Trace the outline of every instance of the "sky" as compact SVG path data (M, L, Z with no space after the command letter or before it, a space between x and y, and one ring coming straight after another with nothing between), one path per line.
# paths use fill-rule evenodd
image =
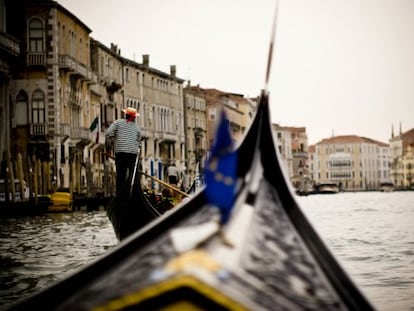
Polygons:
M150 54L150 66L168 73L172 64L177 67L177 76L203 88L214 88L227 92L242 94L246 96L258 96L265 87L265 77L274 17L276 16L276 28L269 85L272 121L282 126L306 127L309 144L314 144L325 138L341 135L355 135L367 137L385 143L390 142L392 126L395 134L399 134L400 126L403 132L414 128L414 0L295 0L197 0L57 0L60 4L70 11L92 30L90 36L109 47L111 43L117 44L122 56L142 63L142 54Z

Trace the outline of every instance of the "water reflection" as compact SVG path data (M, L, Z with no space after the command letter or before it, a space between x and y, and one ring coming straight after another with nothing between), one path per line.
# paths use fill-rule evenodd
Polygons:
M331 195L313 195L305 197L297 197L302 209L333 253L358 286L371 302L380 310L414 310L414 192L395 192L391 193L367 192L365 193L343 193ZM59 280L100 256L115 246L117 242L111 225L104 210L97 212L78 212L55 214L19 219L0 219L0 308L4 308L13 301L21 299Z
M0 305L6 305L16 300L21 299L61 279L70 272L94 260L118 243L104 211L99 212L79 212L50 214L33 217L0 220Z
M339 261L369 299L379 310L414 310L414 192L393 192L389 193L371 192L364 193L346 193L324 196L318 195L298 198L303 210Z

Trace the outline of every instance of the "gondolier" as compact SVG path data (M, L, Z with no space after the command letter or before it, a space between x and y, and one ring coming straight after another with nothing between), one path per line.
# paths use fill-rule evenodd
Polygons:
M178 170L173 162L167 169L168 179L170 184L177 185L178 181Z
M141 142L141 132L135 121L137 115L139 115L136 109L132 107L128 107L122 110L125 114L125 117L117 120L113 122L107 131L105 137L105 144L108 154L113 150L115 154L116 176L116 193L118 195L127 178L133 171L136 159Z

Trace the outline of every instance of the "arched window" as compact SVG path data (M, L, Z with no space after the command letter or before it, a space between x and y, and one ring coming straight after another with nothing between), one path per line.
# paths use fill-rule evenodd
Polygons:
M32 123L45 123L45 99L44 94L41 90L37 90L33 92L32 99Z
M29 51L32 52L43 52L44 50L44 29L42 21L38 18L34 18L32 19L31 19L28 25L29 45Z
M28 123L28 98L27 94L23 91L20 91L16 98L16 110L15 115L16 125L27 125Z

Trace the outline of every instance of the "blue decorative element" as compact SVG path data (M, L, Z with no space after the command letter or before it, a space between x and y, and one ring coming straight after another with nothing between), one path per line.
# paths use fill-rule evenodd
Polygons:
M224 110L222 110L213 147L211 151L211 155L207 162L205 169L205 179L206 185L205 192L208 202L218 207L221 214L221 223L223 224L227 222L234 204L235 195L237 160L237 155L234 149L231 134L229 128L229 123Z

